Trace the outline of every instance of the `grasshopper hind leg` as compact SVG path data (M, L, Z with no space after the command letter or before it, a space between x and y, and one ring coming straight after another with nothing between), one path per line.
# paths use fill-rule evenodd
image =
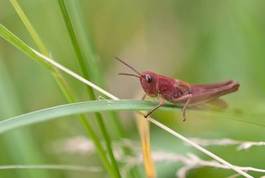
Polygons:
M192 97L193 96L191 91L188 92L188 93L175 99L174 102L175 103L179 103L183 104L182 109L182 120L185 121L186 121L186 112L187 108L191 101Z
M182 108L182 118L183 122L186 121L186 110L190 102L192 96L193 95L189 94L187 99L185 103Z

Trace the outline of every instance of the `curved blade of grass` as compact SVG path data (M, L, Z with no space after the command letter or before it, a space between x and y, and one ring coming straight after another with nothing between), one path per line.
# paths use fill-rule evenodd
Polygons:
M84 113L95 112L111 111L118 110L129 110L133 111L140 110L148 110L155 106L157 103L147 101L125 100L117 100L119 101L111 100L102 100L98 101L90 101L68 104L62 105L49 108L36 111L18 116L10 118L0 122L0 134L11 129L17 128L23 126L29 125L35 123L43 122L61 117ZM167 109L174 110L177 108L173 105L167 105L160 109Z
M130 100L101 100L97 101L93 100L95 101L90 101L74 103L62 105L57 106L36 111L21 115L4 120L0 122L0 134L11 129L17 128L23 126L55 119L61 117L79 114L86 113L94 112L117 111L128 111L149 110L158 104L157 103L148 101ZM171 104L167 104L160 108L161 110L172 111L176 111L179 107L175 105Z
M93 65L95 62L95 58L93 53L91 49L88 45L84 45L88 43L80 43L78 42L82 39L86 39L85 35L81 29L83 29L84 28L80 27L81 23L78 23L78 25L74 25L76 26L79 33L76 33L69 13L64 0L58 0L63 17L73 46L83 75L84 75L86 79L89 79L95 81L96 77L95 73L97 73L97 71L95 65ZM113 151L111 143L111 140L104 122L103 117L100 113L95 113L97 123L98 123L101 132L106 143L107 152L110 158L111 163L113 170L116 174L116 177L121 177L118 165L114 157ZM94 92L91 87L87 86L87 92L90 98L94 100L96 99L96 96ZM68 2L70 7L76 7L77 3L77 1L70 1ZM79 16L74 19L77 20L75 21L80 20L80 16L78 13L78 11L75 11L75 16ZM80 38L78 40L78 34L81 34Z

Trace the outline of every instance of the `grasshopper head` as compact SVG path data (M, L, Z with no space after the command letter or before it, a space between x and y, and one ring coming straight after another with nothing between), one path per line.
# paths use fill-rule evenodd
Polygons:
M156 73L150 71L146 71L146 72L141 73L140 77L140 81L141 85L144 90L146 94L152 97L154 97L158 95L157 86L157 80L158 78Z

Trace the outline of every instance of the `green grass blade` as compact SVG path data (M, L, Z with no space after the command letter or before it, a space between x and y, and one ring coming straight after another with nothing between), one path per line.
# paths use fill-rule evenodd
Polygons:
M70 37L71 42L74 48L74 50L76 54L77 58L81 68L82 73L84 74L86 78L93 78L93 76L88 76L88 71L87 66L88 66L84 59L85 57L80 48L76 34L76 33L73 28L73 25L67 10L66 6L64 2L64 0L58 0L59 6L60 4L60 9L62 13L65 24L67 28L68 33ZM90 95L92 95L91 93Z
M30 125L36 123L44 122L55 119L61 117L85 113L101 112L112 111L130 111L149 110L158 104L157 103L148 101L130 100L101 100L99 101L90 101L74 103L62 105L31 112L26 114L24 114L7 119L0 122L0 133L23 126ZM171 104L166 104L160 108L160 110L169 111L176 111L179 107L175 105ZM226 113L222 114L223 113L217 113L215 114L226 116Z
M103 85L103 82L100 69L99 58L96 53L93 47L95 45L93 45L90 37L89 32L84 24L83 16L79 1L64 1L65 4L64 9L66 11L62 11L63 17L68 29L68 32L71 38L73 47L74 47L76 53L77 53L80 66L83 68L84 75L88 75L87 77L98 83L98 85Z
M125 111L149 110L150 109L157 105L157 103L146 101L124 100L120 100L116 101L112 100L102 100L98 101L89 101L69 104L61 105L25 114L8 119L0 122L0 133L19 127L32 124L46 121L61 117L79 114L84 113L88 113L119 110L120 111L124 110ZM171 110L176 110L175 106L171 105L167 105L166 107L162 107L162 109Z
M40 51L46 55L48 55L48 51L38 34L34 28L31 24L28 18L22 9L19 5L20 4L16 1L18 0L10 0L10 2L16 11L18 15L21 19L21 20L24 24L26 28L29 32Z
M78 36L74 29L74 27L64 0L58 0L63 17L73 46L79 63L81 68L82 73L85 77L87 79L94 81L96 77L95 78L95 73L97 73L95 65L93 65L95 58L90 47L84 43L79 44L79 40L84 39L86 39L85 35L81 27L81 23L77 23L80 25L77 25L79 33L83 35L83 38L81 36L78 40ZM97 119L96 120L99 126L101 132L106 143L106 145L107 151L110 158L111 164L113 166L113 170L116 174L116 177L121 177L119 169L117 162L114 157L113 151L111 143L111 140L106 127L104 123L103 116L99 113L95 113ZM87 87L87 91L90 98L94 100L96 96L93 90L89 87ZM72 6L76 7L76 1L70 1L73 3L68 5L71 7ZM75 18L76 21L80 19L79 17ZM76 16L78 13L76 10L75 12ZM85 49L90 49L88 50L90 51L86 50Z
M103 78L101 68L98 60L96 60L100 58L96 55L94 48L94 45L92 44L90 35L89 34L89 28L87 31L86 25L83 25L85 20L83 18L82 7L81 9L79 1L66 1L67 8L73 23L74 30L76 31L76 36L77 40L80 45L82 54L83 54L84 58L82 58L83 62L81 63L85 63L86 72L90 74L87 75L92 77L90 77L91 80L96 82L98 84L96 85L104 86L104 84L102 78ZM125 131L121 122L119 121L118 116L116 113L112 113L110 112L109 116L112 117L112 121L114 124L113 130L116 130L119 137L123 137L126 135Z

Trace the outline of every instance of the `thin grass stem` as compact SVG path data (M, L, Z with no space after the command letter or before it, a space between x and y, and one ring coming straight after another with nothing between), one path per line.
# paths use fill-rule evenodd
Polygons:
M84 53L81 48L81 47L78 42L77 36L74 30L74 26L73 25L64 0L58 0L59 5L69 34L75 52L77 56L78 61L81 68L82 74L88 79L92 79L93 75L94 74L90 72L87 67L85 59ZM106 144L107 151L110 158L111 163L114 173L115 171L116 177L121 177L120 174L119 168L114 156L110 137L107 131L107 129L104 123L103 116L99 113L95 113L96 119L97 122L101 131ZM92 87L87 87L87 92L90 98L94 100L96 99L96 96L94 92L91 88Z

